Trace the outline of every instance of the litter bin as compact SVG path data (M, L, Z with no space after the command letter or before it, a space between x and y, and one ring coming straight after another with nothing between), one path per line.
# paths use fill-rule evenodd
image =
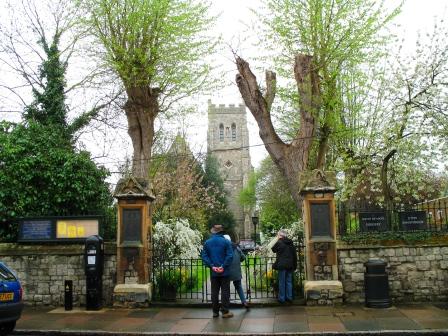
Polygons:
M364 276L365 294L365 303L366 307L375 308L387 308L391 306L391 300L389 296L389 291L388 276L386 272L386 267L387 263L380 259L370 259L363 265L367 268Z

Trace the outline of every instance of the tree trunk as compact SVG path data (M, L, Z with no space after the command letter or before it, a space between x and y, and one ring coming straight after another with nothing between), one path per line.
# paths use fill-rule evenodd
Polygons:
M133 157L132 172L135 177L147 180L148 178L154 134L154 121L159 111L158 98L160 90L156 88L140 87L128 87L126 90L128 99L124 106L128 122L128 133L131 138L133 146Z
M300 210L302 199L299 192L299 173L306 169L316 126L317 114L320 102L319 78L316 72L312 67L313 61L312 56L298 54L295 59L294 73L297 84L301 104L300 109L300 127L294 140L288 144L284 143L274 130L270 114L272 104L275 97L276 85L276 74L270 71L266 71L266 92L263 97L255 76L252 72L248 63L240 57L236 57L236 61L238 72L236 79L237 84L243 99L258 124L260 136L270 156L285 178L296 205Z
M393 204L393 202L389 183L388 182L388 164L390 160L397 152L397 150L393 149L386 156L383 160L381 171L381 179L384 198L387 210L392 210Z

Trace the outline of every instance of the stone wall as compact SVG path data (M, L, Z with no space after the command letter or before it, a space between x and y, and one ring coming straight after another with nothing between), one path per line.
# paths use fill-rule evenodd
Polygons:
M339 276L344 288L345 302L364 302L364 275L365 269L364 264L370 258L379 258L387 262L386 270L388 274L390 296L393 302L423 302L428 301L439 302L448 300L448 246L400 246L394 247L382 246L368 247L338 246Z
M86 288L86 280L84 272L84 245L77 244L55 245L40 245L0 244L0 260L16 271L24 290L24 302L28 305L64 306L64 280L73 280L73 306L85 306ZM105 244L105 257L103 279L103 304L111 305L112 295L116 280L116 249L115 244Z

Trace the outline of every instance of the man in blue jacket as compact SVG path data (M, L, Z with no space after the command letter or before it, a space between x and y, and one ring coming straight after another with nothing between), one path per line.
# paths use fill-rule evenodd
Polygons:
M223 237L223 227L219 224L213 224L211 231L212 235L204 244L201 256L204 263L211 268L211 296L213 313L213 317L218 317L220 308L219 301L219 293L221 289L221 309L223 318L229 318L234 316L229 310L230 302L230 288L229 267L233 258L233 252L231 244L228 240Z

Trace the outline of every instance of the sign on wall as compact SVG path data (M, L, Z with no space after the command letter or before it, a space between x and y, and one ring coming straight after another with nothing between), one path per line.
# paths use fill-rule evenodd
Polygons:
M418 230L422 230L426 229L427 224L426 221L426 212L424 211L402 211L404 212L399 212L399 221L401 230L408 231Z
M366 232L387 231L387 221L386 212L382 211L376 212L359 212L358 214L360 229L361 232Z
M83 241L88 237L92 235L98 235L100 227L100 217L90 217L64 217L42 218L37 218L23 219L19 221L19 242L63 242L72 241L74 242Z

